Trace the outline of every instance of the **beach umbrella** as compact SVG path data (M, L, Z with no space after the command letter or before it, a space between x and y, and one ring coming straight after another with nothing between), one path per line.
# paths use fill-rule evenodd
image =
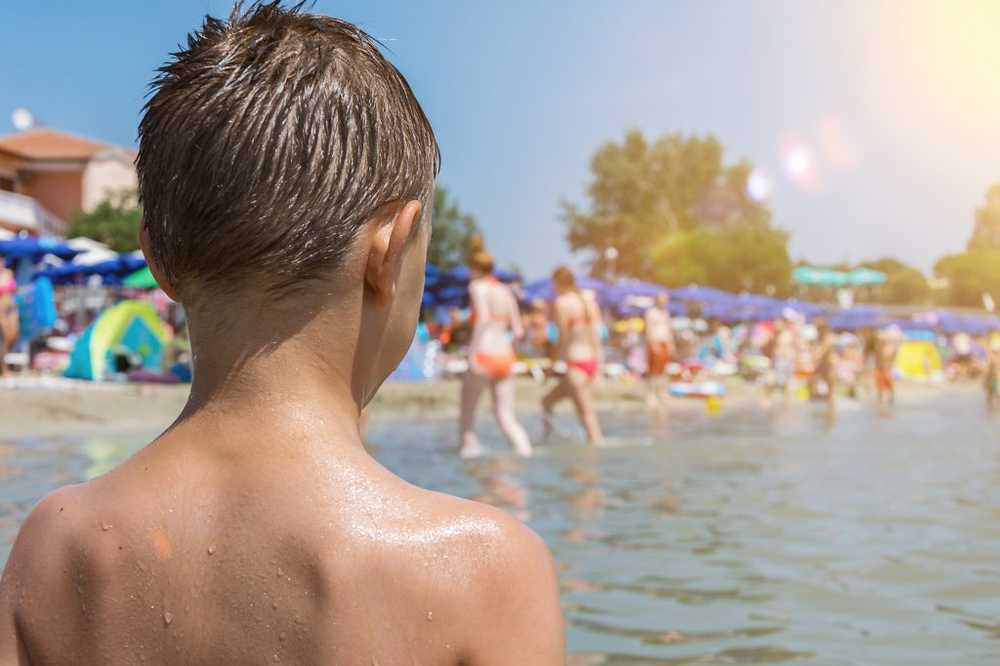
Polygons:
M673 298L684 301L695 301L708 304L715 303L729 303L736 299L736 295L715 288L697 285L691 285L686 287L671 289L670 292Z
M156 288L158 285L148 266L127 276L122 282L123 286L131 288L144 289Z
M555 291L551 278L544 278L524 285L521 291L521 301L527 303L536 300L550 301L555 299ZM597 279L585 276L576 276L576 287L582 291L593 293L599 305L604 306L610 305L609 296L610 284Z
M59 241L47 238L31 237L24 237L0 241L0 255L10 262L22 259L28 259L36 262L49 253L62 259L70 259L81 253Z

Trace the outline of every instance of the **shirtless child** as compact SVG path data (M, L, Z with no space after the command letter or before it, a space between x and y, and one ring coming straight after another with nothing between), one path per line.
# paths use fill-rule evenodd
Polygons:
M105 476L48 494L24 522L0 584L0 665L197 664L563 664L563 633L554 569L545 545L520 522L489 506L419 489L396 477L367 455L358 434L359 414L412 341L421 295L438 148L430 125L405 80L362 31L347 22L256 3L223 22L211 18L162 71L141 122L138 167L145 219L140 242L160 285L187 308L195 368L190 400L175 423L151 444Z
M669 383L667 376L668 366L674 354L675 346L671 317L668 310L669 295L665 293L656 296L655 305L645 311L644 322L647 357L647 367L648 403L652 405L662 404L661 397L666 395L670 387L663 385Z

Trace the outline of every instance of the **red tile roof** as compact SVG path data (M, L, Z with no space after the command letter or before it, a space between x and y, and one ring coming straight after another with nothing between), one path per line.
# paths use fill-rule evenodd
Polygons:
M112 146L106 144L47 128L34 128L0 138L0 150L32 160L88 160Z

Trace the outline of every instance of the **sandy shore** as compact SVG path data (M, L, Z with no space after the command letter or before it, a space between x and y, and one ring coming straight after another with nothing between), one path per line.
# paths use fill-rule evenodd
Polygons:
M97 385L66 380L7 380L0 382L0 438L112 432L136 432L149 433L165 429L181 410L188 396L188 386L130 385ZM378 419L417 417L456 418L458 413L459 383L453 379L425 383L391 383L384 386L374 401L373 413ZM619 412L645 409L645 386L639 382L605 381L595 390L599 410ZM970 385L953 386L903 384L899 391L901 401L924 401L944 393L976 391L978 387ZM735 380L728 383L724 404L728 407L763 404L761 388ZM540 399L551 385L523 378L518 385L518 410L527 413L537 413ZM705 409L701 400L674 400L669 404L672 411L699 411ZM483 401L482 410L489 410L489 399Z

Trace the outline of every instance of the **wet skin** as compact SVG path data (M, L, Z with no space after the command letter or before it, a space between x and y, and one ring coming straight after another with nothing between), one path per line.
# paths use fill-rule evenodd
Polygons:
M305 664L562 664L562 635L554 570L545 545L516 519L489 506L419 489L394 476L366 454L357 438L322 426L306 409L278 415L197 416L182 423L114 471L88 483L59 490L44 499L24 525L3 582L4 622L0 636L0 664L266 663Z

